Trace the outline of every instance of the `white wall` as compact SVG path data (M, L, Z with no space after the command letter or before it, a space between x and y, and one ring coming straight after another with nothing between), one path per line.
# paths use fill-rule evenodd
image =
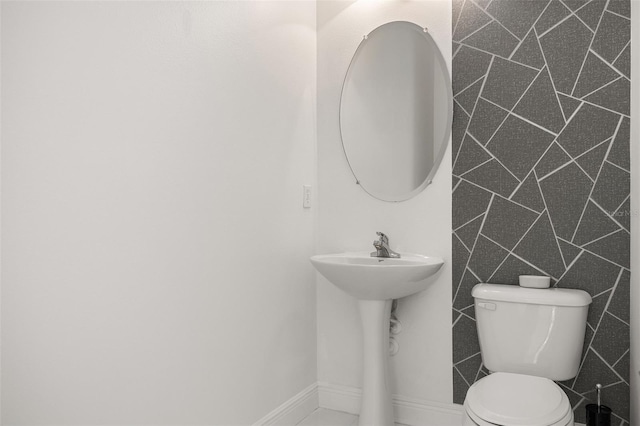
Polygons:
M451 4L445 0L419 1L319 1L317 5L318 59L318 173L319 198L317 252L322 253L349 251L371 251L376 230L389 234L392 249L402 252L412 252L441 257L446 261L445 267L425 292L400 300L398 314L404 330L397 337L401 350L391 361L393 393L417 399L448 403L452 401L451 280L451 157L449 149L431 185L414 199L399 203L387 203L372 198L356 185L343 152L338 123L341 85L352 56L364 35L383 23L396 20L405 20L427 27L447 60L451 59ZM361 387L361 362L362 352L360 323L355 301L318 275L318 374L320 383Z
M631 148L632 165L631 194L631 208L632 212L631 219L631 257L632 261L631 286L631 308L630 312L631 330L631 369L630 373L631 399L631 410L630 425L640 424L640 264L638 260L640 256L640 24L640 0L632 0L632 37L631 41L632 63L632 77Z
M302 210L302 186L315 180L315 4L311 2L2 2L2 424L250 424L316 380L315 275L307 259L313 250L314 210Z

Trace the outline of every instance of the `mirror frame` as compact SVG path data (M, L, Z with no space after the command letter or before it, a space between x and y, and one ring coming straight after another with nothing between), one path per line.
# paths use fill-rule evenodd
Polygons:
M427 27L423 27L409 21L390 21L375 28L363 37L353 55L351 59L341 87L339 111L339 125L341 141L344 154L350 169L356 180L356 184L362 188L369 195L379 200L389 202L399 202L408 200L414 197L423 191L432 181L439 168L450 141L451 137L453 118L453 92L450 72L442 52L433 38L429 33ZM440 142L440 149L434 156L433 164L428 174L423 182L408 193L383 198L380 194L376 194L375 191L368 190L360 181L354 170L348 155L344 138L342 121L343 105L343 97L348 80L359 52L363 47L367 41L368 36L372 33L388 25L396 25L411 26L413 30L419 30L423 35L427 43L431 44L434 49L434 54L439 65L444 78L447 89L447 121L443 138Z

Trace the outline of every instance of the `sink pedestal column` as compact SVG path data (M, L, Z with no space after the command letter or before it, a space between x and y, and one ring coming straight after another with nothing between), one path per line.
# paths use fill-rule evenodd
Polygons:
M391 398L389 375L389 331L392 300L358 300L358 304L363 328L363 382L361 406L359 421L359 426L394 426L394 416Z

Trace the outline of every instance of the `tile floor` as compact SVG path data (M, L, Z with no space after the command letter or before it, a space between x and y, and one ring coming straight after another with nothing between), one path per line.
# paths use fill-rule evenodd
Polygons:
M358 424L358 416L356 415L324 408L318 408L312 413L296 425L299 426L350 426ZM400 424L396 424L396 426L405 426Z
M324 408L318 408L308 416L300 422L299 421L298 426L346 426L357 425L358 421L358 416L356 415L338 411L331 410Z

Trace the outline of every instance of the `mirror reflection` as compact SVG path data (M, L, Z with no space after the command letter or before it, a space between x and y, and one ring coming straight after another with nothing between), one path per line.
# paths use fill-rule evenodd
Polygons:
M452 117L452 100L450 79L444 58L430 35L421 27L409 22L391 22L378 27L363 39L351 62L343 85L340 109L340 123L343 145L350 166L358 182L364 190L376 198L387 201L401 201L413 197L429 184L444 154L449 137Z

